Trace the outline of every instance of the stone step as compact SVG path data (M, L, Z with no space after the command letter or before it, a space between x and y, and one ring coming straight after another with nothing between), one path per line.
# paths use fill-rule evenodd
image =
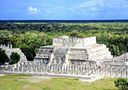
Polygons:
M99 59L100 60L108 58L107 59L112 58L111 54L110 53L110 52L107 52L96 56L92 56L88 58L95 61Z
M89 54L87 55L90 57L101 55L101 54L109 52L108 48L103 48L105 49L100 49L96 51Z
M94 52L98 52L96 51L104 49L107 47L105 45L101 44L102 45L98 45L91 48L86 48L88 54L90 54Z
M103 56L101 56L104 60L104 58L109 58L108 55L105 55L110 53L108 49L109 48L103 48L105 49L100 49L96 51L89 54L87 53L84 54L72 53L70 51L69 55L69 59L76 59L81 60L85 59L86 60L91 57L98 57L101 55ZM111 59L111 55L109 55L110 57ZM97 58L95 58L95 59L96 59Z
M107 47L105 45L101 44L95 44L87 47L73 47L69 49L71 50L67 53L73 53L72 50L74 50L78 51L79 49L79 53L81 49L81 53L88 53L89 54L95 52L99 50L105 49ZM84 50L86 51L83 51Z

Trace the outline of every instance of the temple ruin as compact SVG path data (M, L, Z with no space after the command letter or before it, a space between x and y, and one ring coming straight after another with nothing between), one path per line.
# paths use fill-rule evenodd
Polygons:
M81 63L79 62L86 63L88 61L92 61L99 62L107 59L111 59L113 57L110 52L108 48L103 44L97 44L96 39L96 37L79 38L75 37L63 36L61 37L53 38L53 44L50 46L42 46L39 50L39 51L36 56L35 59L36 60L42 60L45 64L49 64L50 65L52 63L67 64L65 65L72 64L76 64Z
M13 52L17 52L20 56L19 64L21 62L27 62L26 56L24 54L19 48L13 48L12 45L7 44L9 45L1 44L0 47L1 48L4 50L5 50L5 52L10 59L10 57L11 53Z
M97 44L96 39L96 37L79 38L75 37L62 36L62 37L53 38L53 44L50 46L41 46L34 60L32 61L23 62L25 61L19 62L17 64L9 65L6 66L6 70L1 71L4 73L13 73L20 74L18 73L25 74L40 75L45 77L70 77L83 79L87 81L92 81L105 77L124 78L128 78L128 53L126 53L118 57L113 57L111 54L111 53L107 47L103 44Z

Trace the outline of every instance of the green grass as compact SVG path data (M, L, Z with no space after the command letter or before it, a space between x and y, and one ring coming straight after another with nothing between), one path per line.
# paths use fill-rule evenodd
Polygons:
M114 85L114 81L115 79L108 78L95 81L96 82L88 82L90 83L81 82L77 79L71 78L56 78L43 80L39 82L35 83L28 81L28 77L29 78L32 76L23 75L19 75L17 80L17 75L7 75L5 76L0 76L0 90L118 90Z

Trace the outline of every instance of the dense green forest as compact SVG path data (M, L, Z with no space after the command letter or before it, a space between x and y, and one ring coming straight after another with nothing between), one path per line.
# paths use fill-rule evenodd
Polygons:
M106 44L107 45L114 56L117 56L122 54L128 52L128 23L120 23L116 22L118 23L0 23L0 44L12 44L14 48L15 47L21 48L21 49L25 54L26 55L28 60L33 60L39 47L45 45L51 45L52 43L52 38L55 37L64 35L81 37L96 36L97 36L97 42L102 44Z
M113 23L98 23L100 22L96 23L34 23L36 22L32 23L18 23L15 22L11 23L0 23L0 30L9 30L14 31L21 30L19 31L34 30L46 32L54 32L52 31L56 32L61 31L61 32L65 31L63 32L67 31L71 31L75 29L83 31L86 30L100 30L115 31L124 31L128 32L127 29L128 31L128 23L117 23L119 22L115 23L117 22Z

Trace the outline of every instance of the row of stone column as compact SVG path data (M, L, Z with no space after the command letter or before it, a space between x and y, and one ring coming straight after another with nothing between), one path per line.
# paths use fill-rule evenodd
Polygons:
M12 45L8 44L9 45L2 44L1 43L0 48L6 49L7 48L12 48Z
M16 64L12 66L8 67L8 70L18 72L35 72L50 73L65 74L73 74L82 75L86 75L99 74L100 70L101 69L97 66L95 64L94 66L86 65L70 65L64 66L60 64L53 64L49 66L46 66L48 65L38 63L38 65L36 62L36 64L32 62L30 63L24 63Z
M123 78L128 78L128 66L112 65L99 66L95 64L82 64L78 65L70 64L65 66L65 65L60 64L56 64L46 65L42 63L44 62L24 62L22 63L21 63L13 65L9 65L7 69L7 71L18 72L34 72L32 73L36 72L43 73L48 73L63 74L67 74L82 75L95 75L102 76L120 78L118 77Z

